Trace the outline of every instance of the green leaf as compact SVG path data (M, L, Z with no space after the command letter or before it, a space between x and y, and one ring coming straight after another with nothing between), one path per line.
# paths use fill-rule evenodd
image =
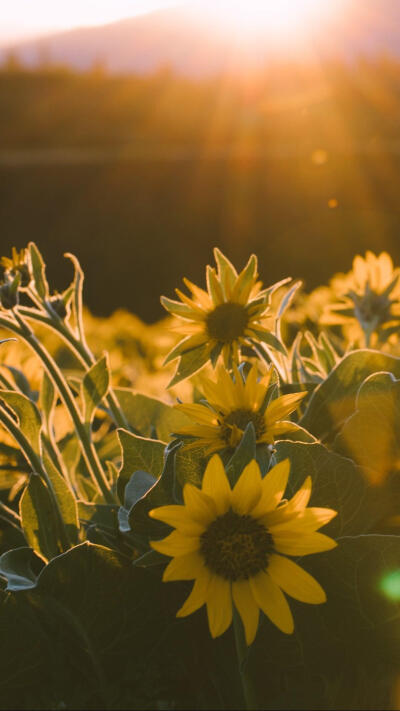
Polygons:
M350 460L330 451L319 443L310 444L286 441L280 441L275 444L276 451L275 456L277 462L288 458L291 462L289 481L290 496L294 494L304 482L307 476L312 476L312 485L311 506L331 508L339 513L322 531L334 537L370 531L383 516L385 504L384 499L378 495L374 488L370 487L360 469Z
M37 554L48 560L60 554L63 549L59 535L59 523L55 515L50 494L46 485L37 474L32 474L29 483L22 496L20 502L20 512L24 534L29 545Z
M345 456L349 456L362 467L364 474L368 480L375 484L382 484L391 472L398 472L400 457L400 381L395 379L391 373L378 373L368 377L360 387L356 400L356 410L346 421L335 441L335 449Z
M57 502L61 517L63 521L68 540L71 546L78 544L79 529L79 525L77 503L74 494L62 476L53 464L49 457L45 453L44 458L44 465L53 489Z
M29 382L24 373L20 370L5 363L1 365L10 371L13 376L16 385L19 390L30 399L35 402L37 399L37 391L32 391Z
M190 350L182 354L179 360L178 366L175 374L167 387L171 387L191 376L198 372L206 363L209 359L210 355L210 347L209 343L205 343L204 345Z
M147 493L134 503L129 512L129 522L130 528L133 533L158 537L162 536L170 528L165 524L150 518L147 513L152 509L161 506L175 503L174 495L175 483L175 456L177 448L179 444L167 449L164 466L160 477L147 492Z
M136 393L129 389L121 388L116 388L114 391L118 399L120 405L129 424L138 432L143 436L150 437L153 427L157 434L157 438L163 442L167 442L171 440L171 434L181 427L186 425L190 422L189 418L178 410L155 398L149 397L140 393Z
M107 353L102 358L95 363L86 373L82 382L82 394L84 405L84 417L86 423L91 423L96 409L106 395L108 391L110 383L110 372Z
M0 556L0 576L6 577L7 583L7 590L14 591L32 588L36 586L37 577L44 564L43 560L37 556L31 548L27 547L20 547L9 551Z
M40 436L42 423L39 411L35 404L27 397L21 393L13 391L0 391L0 401L2 400L14 411L18 418L18 422L19 428L30 444L35 453L40 456Z
M45 273L45 264L41 254L35 243L31 242L28 245L31 263L33 279L37 293L43 301L47 299L49 294L49 289Z
M137 436L123 429L118 429L118 435L122 451L122 466L119 475L117 486L118 495L122 505L124 502L124 493L126 485L135 471L142 470L148 472L158 479L163 469L165 444L160 441Z
M142 498L143 498L154 485L156 481L155 477L147 472L139 470L133 473L125 488L124 497L125 497L124 506L119 509L118 514L119 528L122 533L125 533L131 530L129 522L129 513L134 505Z
M197 486L201 486L203 476L209 457L205 455L205 449L199 446L193 447L188 447L184 445L177 450L175 460L175 469L176 479L181 488L187 483L190 483Z
M249 422L245 430L242 438L226 467L226 471L232 488L236 483L245 467L251 460L256 458L256 438L255 429L253 423Z
M396 378L400 378L400 359L373 350L359 350L351 353L343 358L328 376L326 380L317 387L311 397L305 413L299 424L319 438L331 441L341 425L354 411L357 392L362 382L373 373L384 371L393 373Z
M44 416L44 421L46 424L47 432L51 423L53 412L56 402L57 397L55 388L51 380L48 376L46 371L44 371L42 379L40 397L40 402L41 406Z

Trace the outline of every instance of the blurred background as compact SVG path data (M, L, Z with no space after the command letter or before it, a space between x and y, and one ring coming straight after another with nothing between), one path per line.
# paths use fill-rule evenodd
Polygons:
M70 264L61 257L65 251L76 253L86 273L85 301L95 315L104 316L123 306L150 323L161 317L160 293L172 296L183 275L201 284L214 246L219 246L240 268L253 250L258 255L263 282L270 283L286 276L302 277L308 290L327 280L334 272L349 270L354 253L386 250L400 263L400 1L391 0L231 0L171 3L154 0L58 0L14 0L0 6L0 249L2 256L34 239L51 269L51 280L61 290L72 276Z

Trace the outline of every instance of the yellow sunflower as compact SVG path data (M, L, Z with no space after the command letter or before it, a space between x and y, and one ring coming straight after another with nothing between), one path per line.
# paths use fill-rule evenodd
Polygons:
M213 251L218 269L207 267L207 292L185 278L183 281L191 293L190 297L176 288L180 301L175 301L161 296L161 303L170 313L184 320L183 324L176 329L187 336L168 354L165 364L188 353L196 352L198 359L193 358L193 369L191 373L185 368L185 378L200 369L210 358L214 364L221 354L227 367L239 360L239 347L245 344L251 345L252 341L265 343L274 348L285 352L281 343L273 334L260 323L269 310L270 298L273 291L288 280L280 282L267 289L261 290L261 283L257 281L257 258L253 254L239 275L229 260L217 248Z
M332 287L342 301L329 305L321 318L321 323L329 325L342 324L346 326L357 321L365 336L366 345L370 345L370 340L373 333L377 334L383 342L393 331L398 331L400 324L400 285L399 281L400 269L393 269L393 263L390 255L383 251L378 257L370 251L366 251L365 259L359 255L354 258L352 271L345 275L338 275L331 280Z
M228 447L235 448L239 443L249 422L253 423L255 430L257 443L272 444L279 434L298 429L297 425L285 419L293 412L307 393L301 392L283 395L267 403L267 394L273 372L272 367L259 381L257 366L253 364L245 381L235 365L233 369L234 380L221 365L217 370L217 381L202 377L202 388L208 404L180 404L175 407L193 420L193 424L178 429L174 434L196 437L196 441L186 446L191 447L204 446L206 456Z
M258 628L260 609L281 631L289 634L293 632L294 624L289 605L283 593L303 602L317 604L326 602L325 592L314 578L286 556L300 556L329 550L336 546L335 540L316 531L336 515L334 510L322 508L306 508L311 494L311 480L309 476L297 493L288 502L282 498L287 485L290 465L288 460L278 463L262 480L259 467L255 459L246 466L232 490L220 458L215 454L206 467L201 489L187 483L183 489L184 505L171 505L153 509L149 515L177 529L161 540L150 542L153 548L163 554L172 557L164 572L163 581L195 580L193 589L178 613L178 617L188 616L206 604L210 633L214 638L224 633L231 624L234 604L242 620L248 646L253 642Z

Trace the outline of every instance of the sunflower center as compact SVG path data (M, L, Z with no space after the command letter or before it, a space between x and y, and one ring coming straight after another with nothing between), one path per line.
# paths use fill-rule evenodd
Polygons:
M218 341L227 342L231 342L239 338L243 337L244 333L249 321L249 317L246 309L243 305L231 302L227 302L219 305L206 316L206 325L209 336Z
M244 580L249 578L266 569L269 555L272 550L272 537L265 527L252 517L248 515L240 515L234 511L230 510L223 515L216 518L202 535L200 539L200 549L206 565L212 572L229 581Z
M241 430L244 431L249 423L252 422L254 426L257 440L265 433L265 421L263 416L260 412L256 412L243 408L231 412L223 418L221 425L221 435L227 444L231 444L232 426L235 426Z

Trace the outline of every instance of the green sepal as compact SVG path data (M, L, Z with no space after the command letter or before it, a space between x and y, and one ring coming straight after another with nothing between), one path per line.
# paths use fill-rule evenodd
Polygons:
M169 388L186 379L193 375L202 369L209 359L210 357L210 345L207 343L203 345L186 352L181 355L176 372L174 376L168 385Z

